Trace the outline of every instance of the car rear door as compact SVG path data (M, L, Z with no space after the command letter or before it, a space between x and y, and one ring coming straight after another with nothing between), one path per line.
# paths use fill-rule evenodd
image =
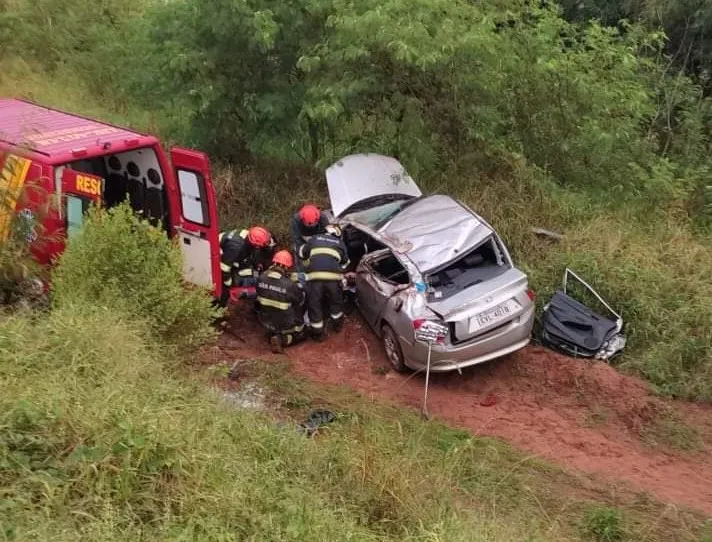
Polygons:
M172 225L178 236L183 255L184 265L184 278L189 282L214 289L215 296L219 296L222 288L219 265L219 228L215 195L211 176L209 159L203 152L173 146L171 150L171 160L175 173L180 203L180 216L171 218Z
M356 302L363 316L374 329L378 327L387 304L390 299L398 290L398 285L387 280L376 272L373 267L374 262L391 254L389 249L384 249L365 256L361 261L356 272L356 287L358 294Z

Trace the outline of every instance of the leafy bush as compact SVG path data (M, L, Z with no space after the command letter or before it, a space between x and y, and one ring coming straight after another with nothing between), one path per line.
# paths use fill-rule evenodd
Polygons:
M166 237L165 232L136 217L128 203L107 210L92 209L80 232L70 240L53 275L53 293L56 306L63 307L78 303L107 307L132 316L141 321L169 344L182 347L196 345L212 335L210 320L217 315L211 307L209 294L203 290L186 287L182 281L182 263L180 250Z

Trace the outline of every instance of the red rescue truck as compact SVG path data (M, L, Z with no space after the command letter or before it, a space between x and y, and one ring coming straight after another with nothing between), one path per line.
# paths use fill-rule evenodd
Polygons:
M156 137L17 99L0 99L0 192L10 202L0 210L0 243L8 234L13 212L19 212L30 218L39 216L38 212L53 195L58 203L41 216L44 238L53 240L41 242L29 235L33 253L40 263L50 264L84 220L84 213L93 201L108 209L128 199L134 210L157 225L162 224L170 238L177 236L184 255L184 277L189 282L211 288L218 298L222 291L218 216L208 157L203 153L179 147L170 148L170 159ZM25 187L24 198L19 203L18 198Z

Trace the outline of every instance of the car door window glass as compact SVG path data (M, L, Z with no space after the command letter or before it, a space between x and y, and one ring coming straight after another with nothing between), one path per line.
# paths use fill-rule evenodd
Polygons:
M375 275L381 279L392 283L401 284L408 284L410 280L407 270L404 268L393 254L389 252L389 253L373 262L372 267Z

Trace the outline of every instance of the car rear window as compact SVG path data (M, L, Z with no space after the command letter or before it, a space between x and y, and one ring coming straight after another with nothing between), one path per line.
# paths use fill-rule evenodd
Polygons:
M434 299L444 299L462 291L496 277L502 274L511 268L511 264L507 261L497 240L494 236L490 236L475 248L436 272L431 274L426 277L430 287L431 295Z

